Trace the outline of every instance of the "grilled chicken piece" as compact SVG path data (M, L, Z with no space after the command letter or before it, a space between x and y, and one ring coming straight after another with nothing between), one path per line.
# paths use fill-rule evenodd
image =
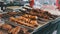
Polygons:
M22 17L22 16L18 18L17 19L27 22L27 23L31 21L30 20L29 18Z
M37 19L37 16L34 16L26 14L22 16L33 19Z
M37 16L35 16L29 15L29 18L33 19L37 19Z
M14 17L10 17L10 21L14 21L16 19Z
M33 20L29 23L31 24L35 26L35 27L39 25L36 20Z
M23 34L31 34L27 31L29 30L25 28L21 28L20 32L18 33Z
M13 17L10 17L10 21L16 22L17 21L19 20Z
M16 34L18 34L20 30L20 26L18 26L14 28L9 31L9 33Z
M12 29L12 26L8 24L3 24L2 27L3 29L8 30Z

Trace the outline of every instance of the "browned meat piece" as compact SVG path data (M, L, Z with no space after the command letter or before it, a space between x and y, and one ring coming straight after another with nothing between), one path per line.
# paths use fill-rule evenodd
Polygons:
M21 34L30 34L26 28L21 28L20 33Z
M22 16L32 19L37 19L37 16L34 16L26 14Z
M16 34L18 34L20 30L20 26L18 26L14 28L9 31L9 33Z
M36 15L40 17L40 18L49 19L54 17L47 11L39 10L40 9L35 9L32 11L30 11L30 14ZM34 13L34 11L35 11L35 12ZM37 12L38 12L38 13L37 14Z
M12 17L10 17L10 20L13 21L17 22L18 24L22 24L30 27L34 27L34 26L28 23L26 23L23 21L28 21L28 19L24 17L21 17L21 20L18 20ZM19 19L20 19L20 18L19 17Z
M33 19L37 19L37 16L35 16L29 15L29 18Z
M35 26L35 27L38 26L38 22L35 20L33 20L29 23L31 24Z
M22 16L18 18L17 19L27 22L27 23L31 21L30 20L29 18L22 17Z
M3 29L8 30L12 29L12 26L8 24L3 24L2 27Z
M16 22L17 21L19 20L13 17L10 17L10 21Z
M16 19L14 17L10 17L10 21L14 21Z

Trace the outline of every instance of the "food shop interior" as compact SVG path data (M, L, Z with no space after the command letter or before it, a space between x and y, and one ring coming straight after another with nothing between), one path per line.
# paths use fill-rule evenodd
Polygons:
M60 0L0 0L0 34L60 34Z

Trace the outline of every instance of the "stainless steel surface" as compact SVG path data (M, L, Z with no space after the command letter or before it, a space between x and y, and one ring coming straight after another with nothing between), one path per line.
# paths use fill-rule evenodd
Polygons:
M6 19L3 19L5 21L5 23L13 25L13 26L20 26L24 28L27 28L27 29L33 29L33 31L31 32L31 34L37 31L39 28L41 28L45 26L48 24L58 19L59 17L56 18L51 20L43 21L44 19L41 18L38 18L38 19L42 19L42 21L39 20L37 20L39 24L38 27L32 28L31 27L28 27L20 24L16 24L16 23L9 21L9 18L8 19L6 18ZM15 19L16 17L20 17L15 15ZM4 13L3 13L4 14ZM21 16L21 15L20 16Z

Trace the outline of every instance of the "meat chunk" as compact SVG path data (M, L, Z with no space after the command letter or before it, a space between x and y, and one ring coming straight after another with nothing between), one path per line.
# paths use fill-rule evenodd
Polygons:
M18 34L20 30L20 26L18 26L14 28L9 31L9 33L16 34Z
M16 21L14 22L19 21L13 17L10 17L10 21Z
M32 19L37 19L37 16L34 16L26 14L22 16Z
M38 22L35 20L33 20L29 23L35 26L38 26Z
M12 29L12 26L8 24L3 24L2 27L3 29L8 30Z

